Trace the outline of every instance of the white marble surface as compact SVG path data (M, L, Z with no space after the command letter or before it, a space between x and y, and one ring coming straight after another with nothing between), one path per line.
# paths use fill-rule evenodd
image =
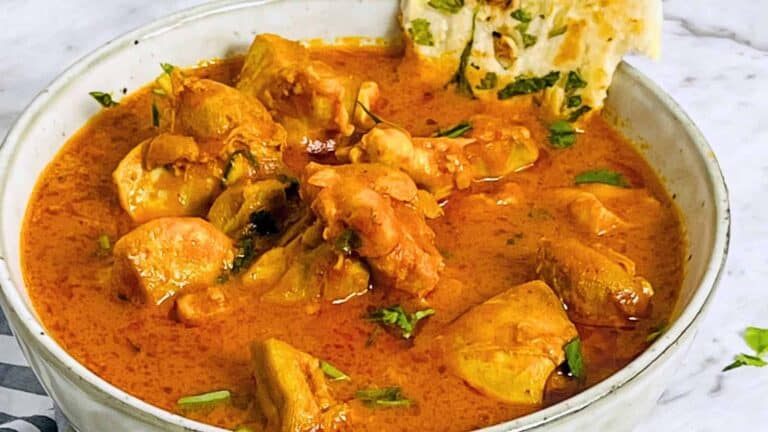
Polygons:
M732 0L726 3L719 0L667 0L665 4L664 57L656 63L634 58L630 61L664 87L683 106L709 139L720 161L731 192L733 219L732 245L726 273L688 358L688 362L669 383L669 388L648 420L638 431L682 431L765 430L768 416L764 398L768 387L768 369L743 368L725 374L719 373L734 354L746 350L739 333L748 325L768 327L768 226L768 56L768 0ZM75 60L114 37L171 11L201 3L197 0L125 0L98 2L87 0L0 0L0 136L4 135L18 114L38 91Z

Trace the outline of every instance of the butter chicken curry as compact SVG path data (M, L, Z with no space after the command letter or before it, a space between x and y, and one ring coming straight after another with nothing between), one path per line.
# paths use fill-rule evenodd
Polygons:
M247 55L185 69L165 64L158 80L116 102L106 93L92 93L106 107L70 140L45 171L30 202L22 239L25 277L38 313L54 338L81 363L112 384L156 406L204 422L239 431L419 430L464 431L519 417L578 393L622 368L650 344L669 317L682 280L684 245L679 215L653 171L632 146L597 114L553 121L540 102L541 88L485 81L485 86L530 90L492 100L460 92L461 83L433 83L414 75L413 52L381 47L303 45L265 33L256 37ZM530 82L563 84L572 101L587 80L577 71L562 71Z

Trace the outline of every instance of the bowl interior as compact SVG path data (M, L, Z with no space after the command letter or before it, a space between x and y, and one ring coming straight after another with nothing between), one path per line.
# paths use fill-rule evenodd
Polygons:
M394 40L399 37L397 1L364 2L353 0L294 0L273 1L219 2L182 12L160 20L114 41L77 63L46 89L30 106L10 132L0 153L0 256L0 275L6 300L35 335L41 330L25 289L20 265L19 236L28 199L39 175L61 147L99 108L88 95L89 90L109 91L118 97L124 88L131 92L160 74L160 61L189 67L202 59L220 58L245 51L256 33L271 32L295 39L321 38L327 41L350 35ZM727 244L728 215L726 191L713 154L697 130L670 99L633 69L624 64L618 72L610 92L605 116L640 147L645 156L662 177L684 215L691 254L680 300L676 309L677 322L651 348L626 368L602 383L563 403L510 423L506 427L523 428L566 413L608 393L609 389L630 379L644 368L687 329L698 315L715 283ZM50 345L59 361L70 363L75 362L58 347ZM115 391L93 375L89 379L109 393ZM166 420L177 417L169 414Z

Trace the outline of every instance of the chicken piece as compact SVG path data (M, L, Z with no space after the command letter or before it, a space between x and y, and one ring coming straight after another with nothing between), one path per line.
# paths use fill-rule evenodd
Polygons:
M553 197L565 204L572 219L577 226L586 231L599 236L609 233L620 228L630 227L628 223L604 206L602 202L594 194L580 188L558 188L550 192Z
M321 130L337 132L345 136L351 135L355 128L349 119L354 108L357 86L351 77L341 75L326 63L311 59L308 50L298 43L273 34L261 34L256 36L246 56L237 86L238 90L259 99L276 114L278 122L285 118L292 118L301 120L309 130Z
M356 102L353 113L353 120L356 127L363 130L371 130L376 124L376 120L369 114L380 97L381 93L378 84L372 81L365 81L360 85Z
M176 163L180 161L191 162L196 162L199 158L199 147L193 138L184 136L165 133L162 133L146 141L148 142L142 146L142 159L145 168L149 170L162 166Z
M538 404L542 402L543 392L548 379L553 370L565 360L564 346L578 335L575 327L569 320L556 294L543 281L532 281L512 288L467 311L446 329L442 341L448 367L471 386L484 394L507 403L518 404Z
M430 138L412 138L407 131L390 125L381 124L370 130L350 151L350 160L354 163L362 163L366 162L377 163L400 169L407 173L417 185L431 192L438 199L445 198L454 188L463 189L469 187L473 176L468 169L469 163L464 155L463 148L473 140L434 137Z
M158 162L171 160L177 162L191 156L194 152L190 138L167 134L162 134L142 142L126 155L112 174L113 181L117 188L120 204L134 222L141 223L160 217L183 216L203 216L215 195L220 189L220 180L217 175L218 169L208 164L194 164L186 163L169 167ZM178 153L174 156L171 147L179 142L183 143Z
M118 293L138 303L159 304L176 294L187 289L212 285L217 277L232 260L234 254L231 240L202 218L175 217L155 219L142 225L125 235L116 242L113 249L114 262L112 270L113 283L117 287Z
M228 295L226 289L220 286L211 286L204 290L183 294L179 296L175 303L177 318L182 322L188 325L193 326L201 325L215 317L224 313L230 310L233 304Z
M530 166L538 159L539 153L538 146L531 136L530 131L522 125L510 124L502 119L486 115L476 115L470 118L472 129L467 136L475 140L464 147L464 153L469 160L471 165L472 176L476 179L502 177Z
M321 299L333 303L341 303L353 297L367 293L369 286L369 272L363 263L357 258L343 256L327 243L323 243L311 249L303 247L293 248L294 256L288 256L288 263L275 262L273 255L268 257L268 262L273 263L275 269L286 269L268 292L261 297L266 301L283 305L301 303L305 304L309 307L317 306L317 301ZM265 276L271 274L264 263L257 263L258 267L265 270L260 273ZM291 250L290 246L286 249Z
M236 152L247 152L257 164L254 178L262 178L282 170L281 152L287 136L285 129L273 121L271 115L259 100L238 91L234 88L212 80L187 77L175 70L170 77L171 92L155 97L155 106L158 111L160 129L195 138L200 148L200 157L205 160L216 159L223 164Z
M325 432L349 430L349 410L348 406L335 400L328 387L318 359L279 340L271 338L264 341L254 342L251 346L253 373L256 383L256 396L262 412L266 418L265 432Z
M252 215L264 210L271 214L275 214L286 206L287 200L285 192L286 183L273 179L259 181L251 184L241 184L228 188L216 198L208 213L208 220L217 228L231 237L238 237L249 222Z
M537 274L555 289L568 307L568 314L574 322L587 325L624 327L630 324L630 320L646 316L649 311L651 298L654 293L652 286L646 279L636 275L634 263L628 258L608 248L602 247L589 247L574 238L555 241L544 240L540 245L537 260Z
M366 164L344 165L335 167L311 164L306 169L306 180L302 185L302 196L311 203L311 208L325 226L323 239L338 244L340 238L346 235L355 241L350 243L350 249L365 259L372 268L374 277L395 288L422 297L434 289L444 264L442 257L434 246L434 233L426 224L423 214L417 210L417 188L404 172L378 164Z

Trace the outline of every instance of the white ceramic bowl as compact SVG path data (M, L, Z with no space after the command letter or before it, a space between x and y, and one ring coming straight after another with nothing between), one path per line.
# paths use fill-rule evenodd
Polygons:
M214 3L171 15L112 41L72 66L47 88L28 107L7 136L0 153L0 302L29 362L44 386L76 428L82 431L145 431L222 430L163 411L115 388L75 361L46 333L29 300L20 268L19 238L26 206L37 178L57 151L98 109L86 93L95 89L118 92L124 87L132 91L157 76L160 61L192 66L200 60L244 52L255 34L271 31L293 39L322 38L329 41L347 35L398 38L397 0L363 1L355 0L284 0L280 1L227 1ZM636 71L624 63L616 75L604 115L633 140L644 143L642 152L664 179L684 214L691 254L674 322L667 332L633 362L603 382L563 402L514 421L491 427L489 431L551 430L627 431L648 413L664 389L667 377L679 364L694 335L700 317L718 281L726 255L730 222L726 188L714 155L697 128L667 95ZM451 407L445 407L446 416L451 414Z

